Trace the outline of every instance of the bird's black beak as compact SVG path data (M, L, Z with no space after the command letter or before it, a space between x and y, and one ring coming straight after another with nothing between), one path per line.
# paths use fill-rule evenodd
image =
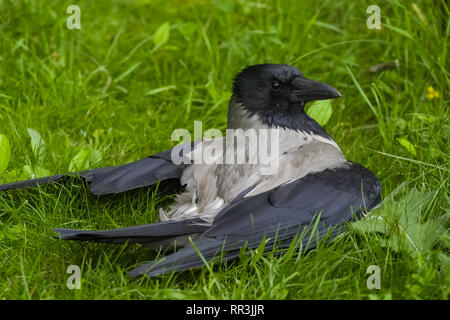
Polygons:
M303 77L296 77L290 82L294 88L293 92L298 100L305 102L316 100L321 100L332 99L340 97L341 95L336 89L326 84Z

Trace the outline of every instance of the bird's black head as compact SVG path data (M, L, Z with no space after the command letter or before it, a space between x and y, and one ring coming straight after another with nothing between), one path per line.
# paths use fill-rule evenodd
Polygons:
M341 96L337 90L330 86L320 82L314 81L304 77L301 71L289 65L273 64L261 64L247 67L238 74L234 80L233 95L237 102L241 103L251 117L253 115L258 115L262 122L270 126L277 126L300 130L305 130L314 131L309 128L302 128L309 125L305 121L313 120L304 113L304 106L306 102L316 100L331 99L336 98Z

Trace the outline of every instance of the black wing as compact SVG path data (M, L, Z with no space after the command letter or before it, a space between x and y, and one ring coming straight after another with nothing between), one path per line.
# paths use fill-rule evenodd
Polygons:
M51 183L66 177L81 177L88 183L89 189L94 195L101 195L118 193L152 185L160 181L172 179L179 179L185 167L185 164L174 164L171 159L171 153L173 149L168 150L148 157L139 161L117 166L103 168L93 169L77 173L58 174L53 176L18 182L2 185L0 187L0 191L38 186ZM191 142L189 148L184 148L187 144L175 147L179 150L180 157L182 157L185 150L192 150L196 142ZM178 181L172 184L173 188L179 186Z
M96 242L120 244L125 243L131 244L138 243L154 249L166 249L172 247L183 247L188 240L188 237L196 237L209 228L203 220L196 218L178 221L167 221L158 223L108 230L95 231L59 228L52 229L60 235L54 237L66 240L97 241Z
M345 222L360 218L363 212L372 209L380 203L381 189L378 179L369 170L358 164L348 162L340 167L310 174L300 179L255 196L245 198L240 196L218 214L211 227L195 240L195 248L188 246L158 261L140 266L130 272L130 276L137 276L143 274L150 276L156 276L167 272L185 270L203 265L202 256L206 261L210 261L221 254L221 259L230 260L238 257L241 247L256 248L266 236L266 250L272 250L271 245L276 244L286 248L298 233L306 232L302 239L304 245L308 244L312 247L326 235L336 236L341 230ZM318 217L316 234L312 235L307 231L313 222L315 217ZM201 253L202 257L198 254L197 250Z

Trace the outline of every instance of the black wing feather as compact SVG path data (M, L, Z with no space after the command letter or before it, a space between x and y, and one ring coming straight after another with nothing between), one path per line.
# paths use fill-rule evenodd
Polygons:
M343 223L361 217L362 213L373 208L379 204L381 195L381 189L378 179L367 169L355 163L348 162L338 168L331 169L309 174L302 178L261 194L247 198L241 197L222 210L216 217L211 227L206 231L194 242L196 249L188 246L166 257L162 260L140 266L130 272L130 276L137 276L143 274L150 276L156 276L167 272L184 270L203 265L203 261L197 252L197 249L206 261L211 261L222 252L222 259L230 260L239 256L240 247L254 248L258 247L264 236L270 240L268 244L275 244L275 238L283 246L287 247L297 233L305 232L314 222L314 217L320 217L317 227L317 233L313 236L307 232L302 240L304 245L308 243L312 246L330 232L333 237L343 230Z
M160 181L172 179L179 179L185 167L185 164L174 164L171 159L172 148L141 160L123 165L95 169L74 173L60 174L52 176L2 185L0 185L0 191L23 188L34 187L51 183L60 180L65 177L79 177L88 183L88 187L92 194L99 195L114 194L152 185ZM180 157L183 157L184 151L191 150L197 142L192 142L190 145L186 144L176 147Z
M150 247L158 248L160 244L167 244L176 239L180 242L182 236L197 236L209 228L202 219L190 219L178 221L167 221L158 223L108 230L95 231L59 228L53 230L60 234L54 237L66 240L93 241L97 242L118 244L127 243L131 244L136 243L147 245L153 245Z

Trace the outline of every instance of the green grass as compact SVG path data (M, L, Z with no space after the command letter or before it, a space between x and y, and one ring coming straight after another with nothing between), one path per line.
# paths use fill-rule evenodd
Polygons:
M152 279L129 279L126 273L134 266L154 258L157 254L140 247L58 241L52 238L54 227L105 229L155 222L159 206L168 202L148 189L108 198L90 196L82 186L60 185L36 189L0 193L0 298L5 299L404 299L448 299L450 280L449 234L450 136L449 10L444 1L376 1L381 10L382 30L369 30L366 26L368 1L269 1L264 3L215 1L74 1L81 8L81 31L66 28L66 9L73 1L18 1L0 0L0 132L10 141L11 155L8 166L0 176L1 184L41 174L67 172L72 167L98 167L123 164L169 148L177 143L169 139L174 128L193 129L193 120L203 120L203 127L225 129L227 106L233 76L245 66L257 63L290 63L301 69L306 76L333 85L344 97L333 101L333 114L325 129L334 137L348 159L363 164L378 176L383 187L384 204L372 213L383 218L356 224L343 236L306 253L296 246L286 255L262 257L254 253L229 264L168 275ZM72 263L82 268L82 286L80 290L68 290L66 268ZM369 265L379 265L381 272L381 290L369 290L366 285ZM154 34L167 21L170 33L167 43L155 47ZM398 60L398 68L374 73L369 71L373 65ZM33 148L27 128L37 130L45 144L35 139ZM439 98L427 99L428 86L439 92Z

